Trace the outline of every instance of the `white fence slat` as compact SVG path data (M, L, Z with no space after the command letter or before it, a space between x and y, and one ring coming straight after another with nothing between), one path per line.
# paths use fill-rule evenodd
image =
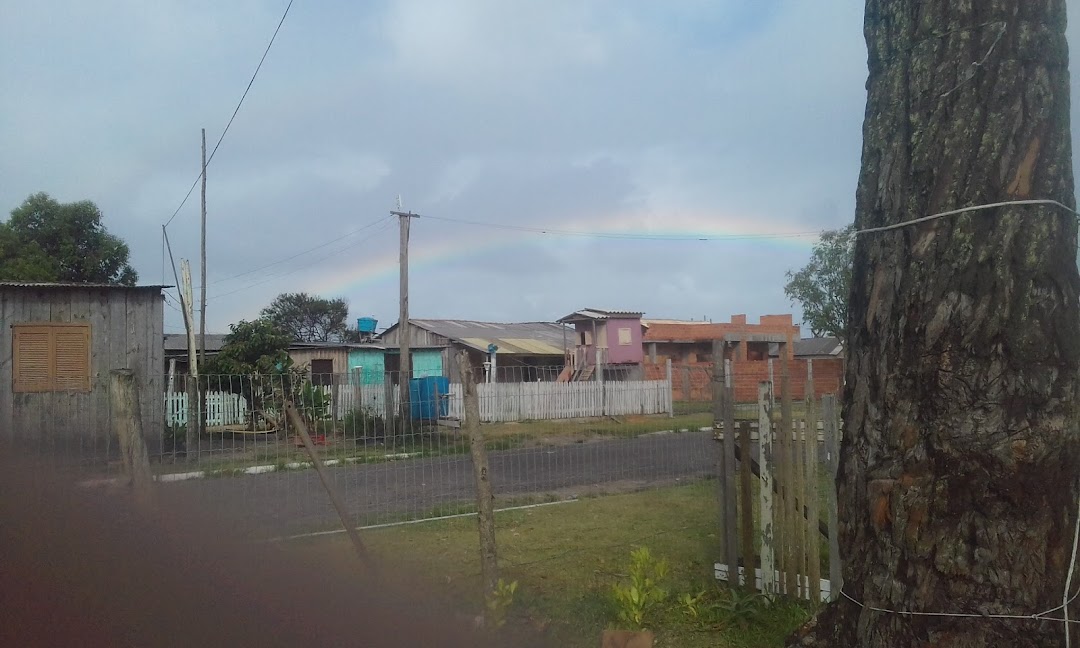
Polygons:
M671 388L668 380L604 382L569 382L483 383L478 386L482 422L503 422L637 415L669 413L671 405ZM363 409L382 416L398 410L399 390L393 390L393 402L387 404L387 390L384 385L355 385L343 384L338 387L338 417L345 417L350 412ZM209 392L204 395L208 426L244 424L248 416L248 404L241 395L222 392ZM186 425L188 412L186 392L173 392L164 394L166 423L176 426ZM461 384L452 383L447 397L449 417L459 419L463 416ZM321 387L321 391L329 397L332 393L330 387Z

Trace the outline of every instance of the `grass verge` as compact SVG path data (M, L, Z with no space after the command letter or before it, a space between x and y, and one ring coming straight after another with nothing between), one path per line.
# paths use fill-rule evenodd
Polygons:
M510 612L513 620L547 636L553 645L594 647L605 627L619 627L612 587L626 578L632 548L648 545L656 557L667 561L670 569L662 584L669 594L647 617L647 625L657 633L657 646L762 648L782 645L783 639L809 616L804 606L792 602L754 603L747 594L735 595L715 583L712 572L717 553L715 492L711 481L700 484L582 500L563 505L497 513L497 536L502 578L520 583ZM474 614L481 607L478 594L480 585L476 523L471 517L429 523L370 530L363 537L384 564L427 575L416 586L440 591ZM360 573L348 541L342 535L290 541L287 546ZM694 616L682 599L700 594Z
M567 421L529 421L517 423L486 424L482 427L488 451L501 451L519 447L553 445L586 441L601 438L632 438L646 434L669 430L698 429L712 426L711 414L689 414L674 417L662 416L637 416ZM346 460L350 463L376 463L405 459L467 454L470 450L463 432L426 425L394 443L384 440L329 437L330 444L319 448L323 460ZM288 464L304 464L309 461L306 452L286 439L265 439L241 447L209 451L210 456L193 463L160 463L157 471L163 474L204 470L211 476L229 476L242 474L243 469L258 465L270 465L286 471Z

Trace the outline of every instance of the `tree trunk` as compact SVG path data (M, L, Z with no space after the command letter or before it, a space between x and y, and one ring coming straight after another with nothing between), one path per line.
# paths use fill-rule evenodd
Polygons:
M899 611L1029 615L1060 606L1070 563L1077 506L1078 449L1076 403L1080 357L1080 295L1076 264L1077 228L1074 215L1058 207L1039 205L990 209L857 237L849 317L844 418L838 489L844 593L865 605ZM868 96L856 217L856 229L879 227L966 206L1025 199L1053 199L1073 207L1065 0L866 0L865 31L869 54ZM874 611L841 598L789 641L792 645L921 647L1058 646L1065 644L1062 622L905 615Z

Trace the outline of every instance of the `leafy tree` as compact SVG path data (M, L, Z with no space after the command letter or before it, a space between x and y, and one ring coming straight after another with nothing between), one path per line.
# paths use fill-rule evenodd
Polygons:
M243 321L230 325L230 332L226 337L218 354L208 361L201 373L208 374L230 374L243 375L280 373L291 368L292 362L288 354L288 348L291 341L289 334L282 330L273 323L265 319L259 319L251 322Z
M271 322L290 336L292 340L306 342L342 341L348 336L348 303L342 299L326 299L304 293L285 293L280 295L266 308L260 313L261 317Z
M824 232L813 250L810 261L798 272L788 271L785 293L792 301L800 304L804 314L804 320L815 336L828 335L843 340L847 321L847 310L852 274L854 227L850 225L845 228Z
M105 229L101 212L93 202L60 203L45 193L30 195L18 208L12 210L9 221L0 224L0 280L81 282L135 285L138 275L129 263L129 248L123 241Z

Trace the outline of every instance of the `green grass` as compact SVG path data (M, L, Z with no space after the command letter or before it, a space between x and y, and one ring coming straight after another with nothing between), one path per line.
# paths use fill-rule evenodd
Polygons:
M712 571L717 551L715 481L624 495L613 495L530 509L503 512L496 515L498 548L502 578L520 583L511 612L512 619L544 633L556 646L595 647L604 628L621 626L611 592L614 584L626 578L631 549L648 545L655 557L665 559L671 567L663 585L669 592L668 598L646 621L657 634L657 646L762 648L782 645L783 639L809 617L807 610L797 603L785 602L753 606L752 614L733 611L732 595L714 582ZM381 561L403 580L415 581L415 586L445 594L471 614L481 610L476 521L472 517L365 531L364 539ZM346 537L335 536L291 541L287 546L362 574ZM705 591L697 621L690 618L679 600L683 594L694 594Z
M538 443L577 440L600 436L630 438L653 432L711 427L713 417L707 413L687 413L674 416L660 415L640 416L640 415L579 420L528 421L512 423L486 424L481 427L485 436L493 441L497 439L516 438L525 443Z

